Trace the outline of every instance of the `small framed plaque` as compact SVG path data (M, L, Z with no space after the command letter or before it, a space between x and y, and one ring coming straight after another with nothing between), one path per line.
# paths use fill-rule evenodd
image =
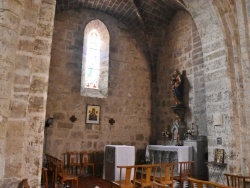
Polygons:
M214 154L214 162L219 163L224 163L224 149L215 149Z

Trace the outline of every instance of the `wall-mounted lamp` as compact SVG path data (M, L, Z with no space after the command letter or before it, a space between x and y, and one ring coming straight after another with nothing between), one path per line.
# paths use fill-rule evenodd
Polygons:
M54 120L54 118L48 118L45 123L45 127L48 127L53 124Z

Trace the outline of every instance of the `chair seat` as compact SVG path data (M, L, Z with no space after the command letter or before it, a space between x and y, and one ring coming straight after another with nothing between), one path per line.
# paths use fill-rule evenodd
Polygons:
M174 176L173 179L177 181L182 180L187 180L188 176L184 176L182 175L181 179L180 176Z
M126 184L125 180L120 180L122 181L112 181L113 185L112 187L115 186L122 188L134 188L134 186L131 181L131 184Z
M159 179L160 178L155 178L155 182L157 183L164 182L164 184L171 184L172 182L172 180L166 180L165 178Z

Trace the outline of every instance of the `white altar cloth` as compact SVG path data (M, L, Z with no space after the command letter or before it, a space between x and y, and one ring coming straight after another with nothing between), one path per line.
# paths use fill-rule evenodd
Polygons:
M153 156L154 156L154 152L161 152L166 151L173 152L177 152L177 162L192 161L193 159L193 151L192 146L180 146L162 145L148 145L146 149L146 157L149 158L151 154ZM178 170L179 172L179 169Z
M135 165L135 148L134 146L118 145L106 145L104 149L104 162L103 179L106 179L110 181L116 181L120 179L120 169L117 168L117 166L122 166ZM131 175L131 179L132 179L134 175L134 171L132 171ZM122 174L122 177L125 177L125 170Z
M192 151L192 146L176 146L160 145L148 145L146 151L146 157L149 157L149 150L160 151L168 151L177 152L178 154L178 162L188 161L193 160Z

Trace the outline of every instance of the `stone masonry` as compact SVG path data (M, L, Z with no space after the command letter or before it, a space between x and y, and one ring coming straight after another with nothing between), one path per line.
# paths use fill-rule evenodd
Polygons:
M214 148L221 148L225 149L225 161L227 165L223 172L238 173L249 175L250 163L250 128L250 118L249 39L250 2L242 0L237 1L223 0L183 0L186 10L178 11L171 20L170 24L165 26L159 35L163 37L160 44L154 44L157 48L154 53L159 53L159 58L155 58L157 80L152 80L152 71L147 58L138 42L133 35L133 30L109 15L99 11L83 9L69 10L55 14L56 0L0 0L0 48L1 52L0 77L0 188L15 188L22 179L27 178L32 188L40 186L41 172L44 151L61 159L64 151L101 151L106 144L123 144L134 145L139 150L143 150L148 143L155 144L161 137L160 133L167 125L172 123L175 118L170 108L173 103L170 85L170 75L175 67L185 72L185 102L187 109L185 121L189 127L192 121L198 126L199 135L206 135L208 139L208 160L212 161L214 157ZM82 51L83 47L84 28L88 22L97 18L104 23L109 30L110 40L108 98L96 98L80 96ZM101 117L99 125L85 124L86 104L101 105ZM44 123L47 117L55 117L54 124L47 129L44 140ZM219 114L222 118L221 126L214 126L214 119ZM216 141L218 137L222 137L222 144L218 145ZM73 123L69 118L74 115L78 119ZM111 117L116 121L113 125L108 124ZM46 151L42 150L46 140ZM213 181L222 182L214 177Z
M31 187L35 187L40 186L42 161L45 113L46 101L47 97L48 75L50 60L50 49L52 41L52 33L55 8L55 1L34 1L26 0L22 1L16 0L0 1L0 14L1 22L0 26L1 56L0 75L1 87L0 98L1 102L0 123L0 188L16 188L18 183L24 178L28 178Z
M72 11L61 13L56 15L52 50L52 58L50 70L49 86L47 108L47 117L54 117L55 121L53 125L48 128L48 135L47 139L46 152L59 158L63 159L63 153L67 151L103 151L105 144L120 144L135 145L137 149L145 149L148 142L151 130L151 101L150 72L148 64L140 50L137 46L136 41L128 31L126 26L109 16L97 12L84 10L80 12ZM85 26L90 20L100 19L106 26L109 32L110 37L109 72L108 94L107 98L94 98L81 96L80 90L81 80L83 40ZM101 109L100 124L85 124L86 108L86 104L100 105ZM73 124L69 119L73 114L77 119ZM114 119L115 123L111 126L109 122L110 117Z

